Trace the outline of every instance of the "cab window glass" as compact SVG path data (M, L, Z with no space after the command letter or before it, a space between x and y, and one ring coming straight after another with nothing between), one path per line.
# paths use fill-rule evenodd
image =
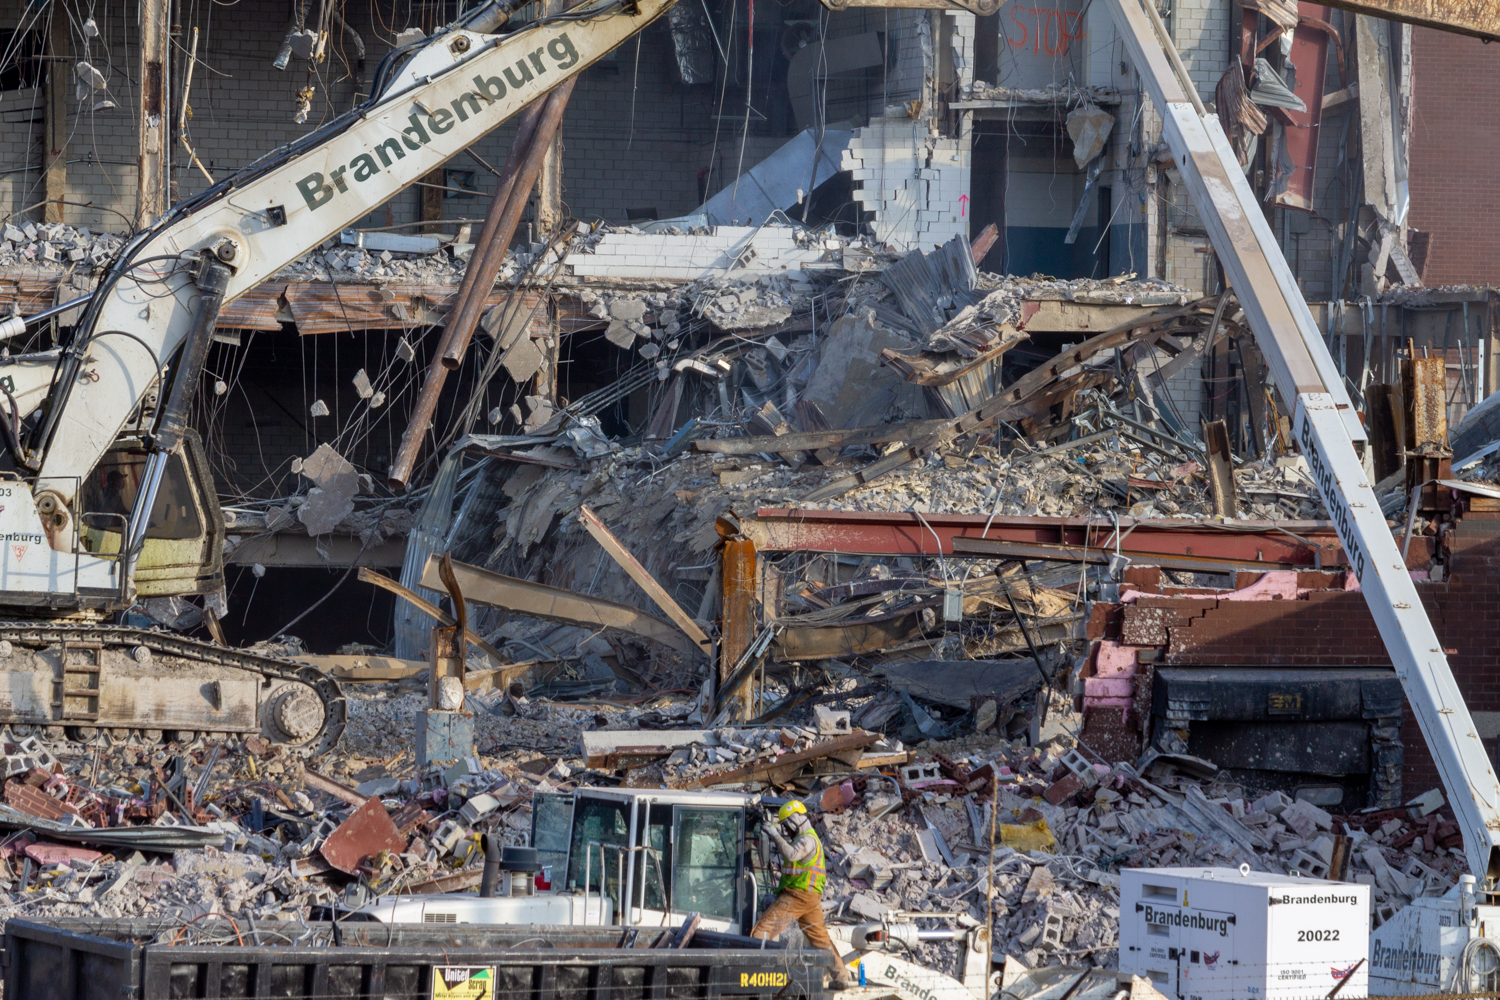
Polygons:
M134 505L146 464L146 455L136 452L111 452L106 454L86 479L82 492L82 506L85 526L96 530L120 532ZM171 456L159 487L146 537L171 540L196 538L204 534L183 456L176 454Z

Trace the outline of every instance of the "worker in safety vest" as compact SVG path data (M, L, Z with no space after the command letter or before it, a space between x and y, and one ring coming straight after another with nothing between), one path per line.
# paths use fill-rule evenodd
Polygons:
M776 824L769 829L783 860L783 872L775 901L758 920L751 932L752 938L777 939L795 920L810 944L828 950L834 957L836 971L830 986L835 989L850 988L853 984L847 968L831 940L824 922L822 896L826 882L826 862L824 849L801 801L789 801L778 810Z

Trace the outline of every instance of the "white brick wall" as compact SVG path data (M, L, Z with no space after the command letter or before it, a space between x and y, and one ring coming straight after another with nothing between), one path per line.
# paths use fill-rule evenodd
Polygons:
M864 211L873 214L872 225L876 239L901 249L930 249L968 232L967 203L971 182L972 122L970 113L960 114L958 137L941 137L930 116L931 108L924 104L920 117L898 116L893 106L888 116L872 117L868 126L857 130L842 158L842 167L850 172L856 188L854 195ZM920 63L906 58L909 49L903 49L902 80L906 87L918 82L917 68L921 68L921 93L929 93L935 69L931 21L924 10L904 13L916 16L914 34L919 43ZM975 24L973 15L961 12L950 15L952 58L960 90L973 83L973 43Z

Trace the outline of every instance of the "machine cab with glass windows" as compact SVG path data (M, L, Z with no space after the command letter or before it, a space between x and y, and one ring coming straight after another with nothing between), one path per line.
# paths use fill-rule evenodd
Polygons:
M488 897L466 894L382 897L360 910L362 917L392 923L564 924L654 928L680 925L689 914L699 914L702 929L746 934L774 894L775 883L769 867L769 837L761 831L762 807L776 808L782 801L749 794L631 789L585 788L572 793L537 793L533 803L531 845L535 852L536 890Z

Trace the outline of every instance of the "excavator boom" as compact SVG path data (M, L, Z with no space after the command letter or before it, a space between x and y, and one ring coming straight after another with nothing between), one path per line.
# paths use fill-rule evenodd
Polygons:
M1278 392L1295 407L1294 437L1308 463L1422 733L1432 753L1462 831L1470 871L1493 886L1500 873L1500 785L1400 551L1382 513L1354 444L1363 437L1329 354L1216 115L1206 113L1187 80L1169 36L1149 0L1107 0L1120 34L1164 120L1165 139L1268 365Z

